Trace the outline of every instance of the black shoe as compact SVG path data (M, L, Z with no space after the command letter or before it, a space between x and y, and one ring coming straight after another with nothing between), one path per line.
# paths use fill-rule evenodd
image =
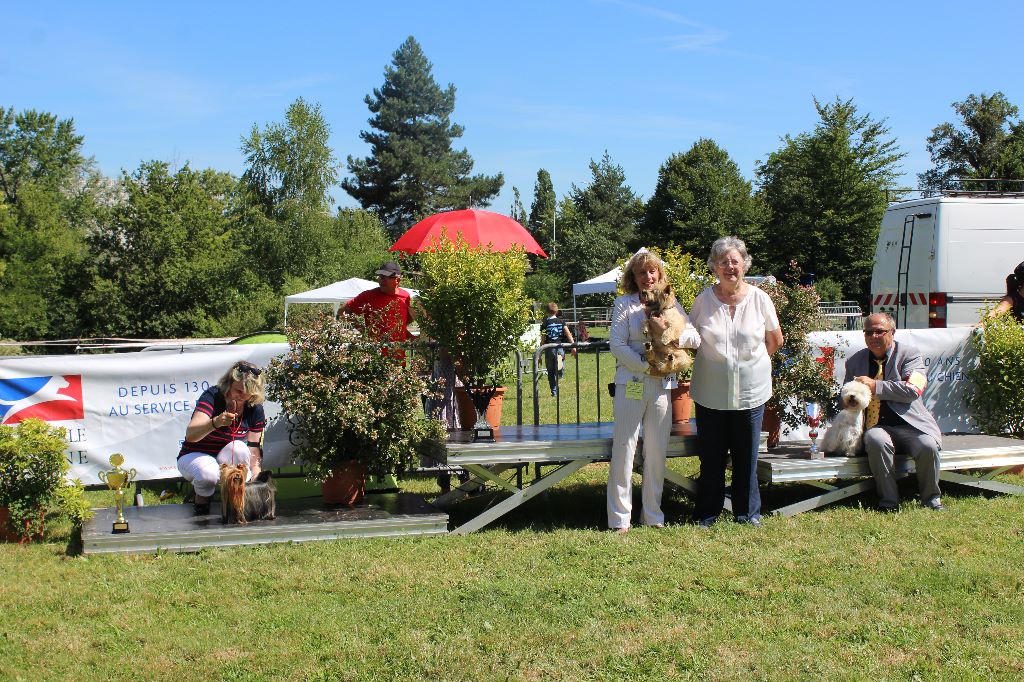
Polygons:
M210 514L210 506L209 502L205 503L194 503L194 510L196 515L206 515Z
M887 514L894 514L898 512L898 507L892 507L886 506L878 505L874 508L877 512Z
M710 517L712 518L696 519L695 521L696 525L701 528L711 528L717 521L717 517Z

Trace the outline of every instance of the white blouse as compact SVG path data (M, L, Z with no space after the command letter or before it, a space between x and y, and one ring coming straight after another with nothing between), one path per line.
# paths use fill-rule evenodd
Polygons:
M742 410L755 408L766 402L772 395L771 362L765 343L766 332L780 329L777 312L768 294L754 286L749 286L746 296L737 304L734 316L729 315L729 306L718 299L710 286L696 297L691 312L691 321L701 335L701 342L695 358L691 387L691 398L700 405L715 410Z
M644 351L644 343L648 340L644 332L644 323L646 319L645 306L640 302L638 292L617 297L614 302L609 339L610 350L616 361L615 383L622 384L632 381L640 381L649 370L649 365L641 356ZM679 340L682 348L695 348L700 344L701 340L682 307L677 302L677 309L688 323ZM664 380L663 388L676 388L676 375L668 375Z

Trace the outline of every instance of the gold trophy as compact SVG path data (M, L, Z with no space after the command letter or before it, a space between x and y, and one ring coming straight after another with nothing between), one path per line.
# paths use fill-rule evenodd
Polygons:
M129 533L129 525L123 514L124 490L135 478L137 473L135 469L125 470L120 467L124 462L124 456L119 453L113 453L108 460L113 467L111 471L100 471L98 475L101 481L114 491L117 514L116 520L112 523L112 533L116 534Z

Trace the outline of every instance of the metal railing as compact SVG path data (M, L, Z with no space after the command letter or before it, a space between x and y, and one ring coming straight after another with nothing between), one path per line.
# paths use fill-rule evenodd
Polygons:
M819 302L818 309L828 322L828 331L854 330L863 328L863 313L858 303L854 301L823 302Z
M601 421L602 405L610 403L610 397L606 394L607 386L600 381L602 361L611 363L614 368L614 358L602 356L609 351L609 343L605 340L591 342L557 343L544 344L537 348L530 359L525 359L517 348L515 352L516 360L516 424L522 426L524 418L524 381L527 370L532 376L530 380L530 390L532 402L532 424L540 425L540 384L542 377L547 375L547 369L542 359L546 350L560 348L568 351L575 349L578 353L565 356L565 363L571 357L575 367L573 375L575 384L575 423L581 423L581 401L580 360L582 354L594 354L594 371L596 378L593 398L596 409L596 421ZM562 414L563 391L557 390L555 394L555 423L559 424L563 423ZM561 387L561 379L556 376L556 387Z

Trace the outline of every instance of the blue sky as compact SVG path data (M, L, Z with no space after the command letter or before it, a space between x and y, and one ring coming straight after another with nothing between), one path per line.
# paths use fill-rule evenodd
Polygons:
M74 119L87 151L108 176L153 159L242 173L239 139L254 126L282 120L287 106L299 96L320 105L332 131L331 143L339 160L368 153L358 136L370 115L362 98L382 84L384 68L406 36L414 35L433 64L435 80L458 88L454 120L467 129L461 141L475 160L477 172L505 173L506 187L490 208L508 214L514 184L521 190L528 210L538 168L550 170L558 196L590 180L588 162L608 151L638 195L651 196L661 163L706 136L725 148L750 180L757 162L779 147L781 136L810 130L816 121L812 100L853 99L862 113L886 119L906 156L903 167L908 184L930 166L925 139L935 125L954 118L950 105L972 93L1003 91L1013 103L1024 106L1019 45L1024 6L1007 1L974 6L948 2L714 2L593 0L494 2L186 2L9 3L4 12L4 41L0 48L0 106L43 110ZM340 205L355 205L340 188L334 193Z

